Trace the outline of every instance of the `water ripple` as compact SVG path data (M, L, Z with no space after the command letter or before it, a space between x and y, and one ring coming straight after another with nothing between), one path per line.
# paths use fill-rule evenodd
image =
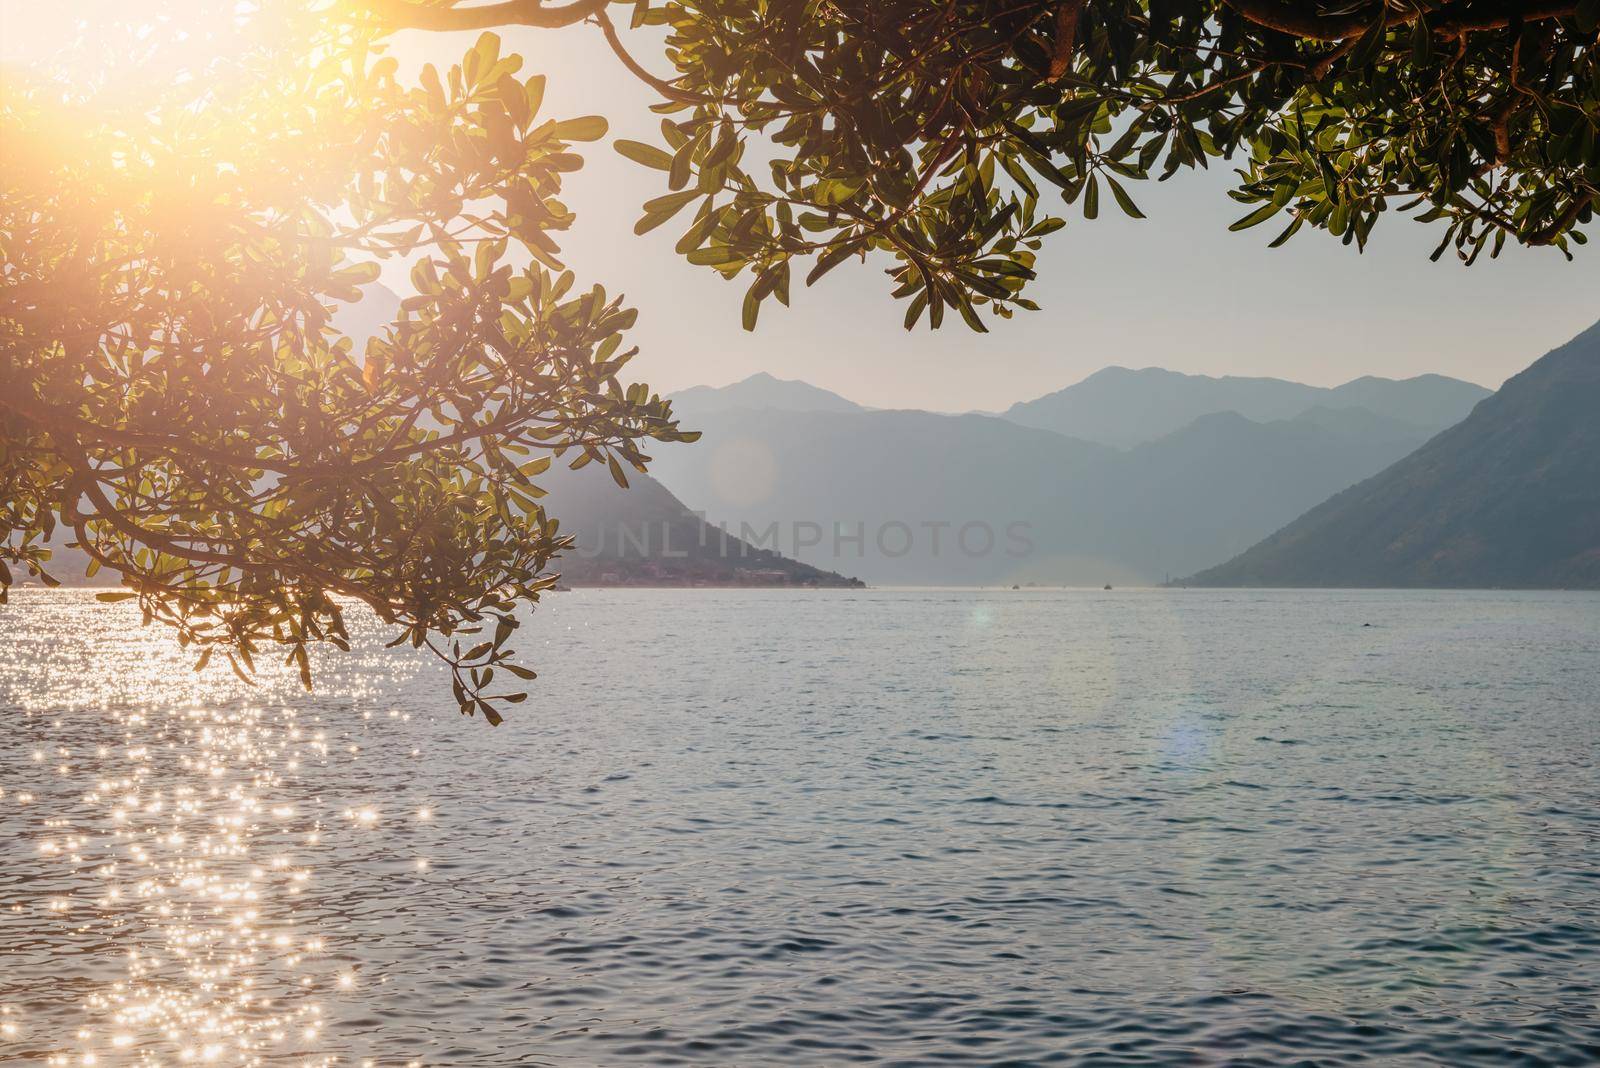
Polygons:
M515 1065L1579 1065L1600 1059L1600 598L1586 595L1136 592L1006 593L610 591L559 595L524 630L542 675L533 699L499 731L454 717L443 680L364 629L353 657L328 660L316 695L275 674L246 694L224 672L195 675L162 635L71 592L23 593L5 613L0 672L0 1063L123 1064L212 1062Z

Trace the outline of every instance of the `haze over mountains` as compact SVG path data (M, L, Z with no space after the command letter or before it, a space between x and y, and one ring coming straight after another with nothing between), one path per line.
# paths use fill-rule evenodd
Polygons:
M1329 389L1274 378L1214 377L1184 374L1158 368L1131 369L1110 366L1069 387L1036 399L1014 405L1003 414L1008 421L1113 445L1130 446L1164 437L1213 412L1232 411L1257 422L1291 419L1313 407L1335 409L1358 408L1418 427L1440 429L1458 421L1491 391L1471 383L1432 374L1400 381L1367 376Z
M1511 379L1467 418L1379 474L1333 497L1238 557L1198 575L1192 582L1208 585L1600 588L1600 327L1600 322Z
M670 395L680 417L712 414L735 409L780 409L793 411L856 412L868 410L833 392L796 380L783 380L763 372L723 387L699 386L689 388Z
M685 426L706 432L698 444L659 446L653 472L665 486L641 479L638 494L619 492L604 479L551 505L592 546L602 524L663 523L699 548L708 535L689 507L744 539L732 562L616 562L617 545L565 563L574 580L837 583L841 572L881 583L936 584L1156 582L1198 572L1192 582L1211 585L1600 586L1600 357L1599 324L1509 381L1500 393L1437 374L1399 380L1365 377L1331 388L1277 379L1190 375L1159 369L1106 368L1071 386L992 415L873 410L808 383L759 374L722 388L699 386L672 396ZM385 291L351 319L387 319L395 299Z
M655 445L653 471L622 491L597 467L549 472L547 505L580 546L556 565L572 584L847 586L859 577L884 584L1136 584L1187 575L1207 585L1600 587L1600 329L1600 323L1507 382L1500 392L1435 374L1400 381L1366 376L1330 389L1270 378L1213 378L1155 369L1107 368L1074 385L993 415L869 409L808 383L759 374L725 387L694 387L672 396L684 427L705 432L698 444ZM391 319L399 298L375 285L365 301L341 310L339 324L360 340ZM82 583L83 554L62 546L51 571L70 583Z
M762 377L718 390L702 387L673 396L685 426L706 432L697 445L659 447L653 473L690 505L746 537L776 536L779 549L808 563L883 583L1154 583L1225 559L1329 496L1402 458L1489 393L1480 387L1435 375L1401 382L1366 378L1332 390L1272 379L1224 379L1112 368L1047 398L1056 411L1093 411L1084 435L1020 424L1005 416L868 410L812 386Z

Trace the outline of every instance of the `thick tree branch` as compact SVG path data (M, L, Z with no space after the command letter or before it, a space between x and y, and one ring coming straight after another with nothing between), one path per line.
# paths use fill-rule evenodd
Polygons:
M1055 33L1049 75L1052 80L1059 79L1070 70L1075 49L1078 22L1086 0L1060 0L1055 19Z
M1310 77L1312 81L1319 82L1325 78L1336 63L1354 49L1360 38L1353 36L1346 39L1315 63L1310 70Z
M409 0L365 0L364 6L386 23L395 27L439 31L483 29L512 25L522 25L543 28L558 28L577 24L603 10L609 0L579 0L557 7L548 7L539 0L506 0L496 3L461 7L453 3L437 4L414 3Z

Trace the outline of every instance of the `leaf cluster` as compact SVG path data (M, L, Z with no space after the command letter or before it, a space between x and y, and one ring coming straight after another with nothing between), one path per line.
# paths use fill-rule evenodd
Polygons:
M1235 230L1279 219L1278 245L1307 225L1361 247L1384 212L1407 212L1444 230L1440 253L1452 245L1465 263L1510 241L1561 249L1583 243L1600 187L1600 56L1595 29L1600 3L1492 5L1426 0L830 0L637 0L633 24L663 27L675 78L663 83L661 143L617 145L626 156L665 173L668 192L645 205L641 233L693 207L677 249L692 261L748 281L743 320L749 328L768 295L787 303L792 272L812 283L847 258L886 254L896 297L907 301L906 326L954 308L973 329L984 329L979 308L1004 316L1025 307L1040 240L1074 214L1093 220L1107 201L1137 218L1136 184L1231 160L1240 178L1233 196L1249 208Z
M431 650L450 665L460 708L493 721L526 694L503 683L533 676L510 659L517 610L555 583L548 565L568 543L542 505L539 477L554 461L644 470L646 440L689 440L658 395L621 377L634 350L623 341L637 314L599 286L578 287L554 238L573 218L559 198L564 178L583 164L574 146L605 135L603 118L551 119L540 114L544 83L488 33L446 72L427 67L407 85L375 32L305 19L285 4L280 27L254 24L254 48L216 68L115 100L41 81L0 101L0 137L8 147L0 185L0 491L0 592L23 570L48 578L48 543L60 532L126 587L102 598L136 597L147 620L170 624L201 666L218 653L244 678L270 650L312 683L309 649L320 643L347 648L346 608L359 601L397 629L396 641ZM409 263L414 293L361 347L340 325L391 259Z

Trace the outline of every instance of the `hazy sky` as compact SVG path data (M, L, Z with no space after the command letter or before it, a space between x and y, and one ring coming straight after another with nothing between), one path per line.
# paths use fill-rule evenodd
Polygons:
M811 290L797 286L790 310L768 300L755 334L739 329L739 306L745 284L684 263L672 248L689 215L640 238L630 231L643 201L664 191L662 176L623 159L603 142L587 147L588 166L570 178L564 199L579 214L575 230L558 236L580 281L598 280L640 308L634 376L665 392L699 383L724 384L758 371L810 381L869 405L959 410L1000 408L1065 386L1106 365L1159 366L1202 374L1272 375L1330 385L1364 374L1403 377L1433 370L1493 386L1600 318L1600 248L1581 250L1572 264L1554 250L1509 248L1501 258L1465 270L1450 256L1436 264L1426 259L1442 232L1397 215L1380 222L1364 256L1319 232L1304 231L1282 249L1266 249L1273 226L1231 235L1226 225L1245 212L1224 194L1232 173L1220 162L1208 173L1181 172L1166 184L1136 183L1130 187L1149 219L1130 221L1109 207L1095 223L1076 218L1047 241L1030 294L1044 310L991 324L991 334L975 335L953 317L940 332L902 330L903 305L889 299L887 280L875 265L842 264ZM505 46L526 56L525 72L547 72L546 115L602 113L612 121L612 135L659 143L659 117L646 110L652 97L615 62L594 27L555 30L507 29ZM49 54L40 5L0 0L0 48L8 59ZM410 34L400 45L406 59L426 56L445 66L459 58L476 34ZM664 73L667 68L643 41L639 58Z

